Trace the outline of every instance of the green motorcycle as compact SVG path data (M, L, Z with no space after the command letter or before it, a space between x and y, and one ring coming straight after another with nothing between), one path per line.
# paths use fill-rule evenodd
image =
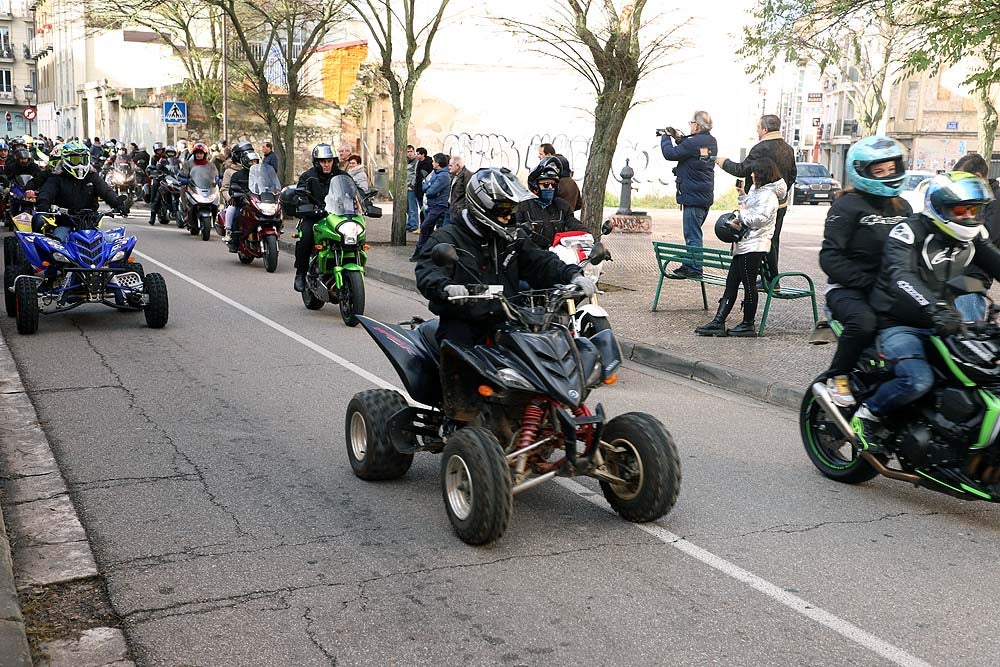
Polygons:
M350 176L342 174L332 177L325 200L318 203L305 188L287 188L282 200L292 202L296 205L291 209L296 217L324 215L313 227L314 245L311 251L302 298L305 308L318 311L327 302L338 304L343 321L349 326L356 326L365 308L364 267L367 261L365 238L365 217L381 218L381 210L370 203L378 191L361 193ZM301 237L301 220L295 237Z

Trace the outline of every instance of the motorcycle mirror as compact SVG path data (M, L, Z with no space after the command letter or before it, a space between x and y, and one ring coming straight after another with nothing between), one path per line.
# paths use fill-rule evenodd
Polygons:
M590 264L595 266L601 263L610 257L608 252L601 242L594 243L594 245L588 258Z
M963 275L949 280L946 284L951 291L958 295L967 294L986 294L986 288L982 281L974 277Z
M446 243L440 243L432 247L431 258L435 265L442 267L451 266L459 262L458 252L453 245Z
M601 230L601 234L604 235L610 234L613 230L613 225L611 220L606 220L602 223Z

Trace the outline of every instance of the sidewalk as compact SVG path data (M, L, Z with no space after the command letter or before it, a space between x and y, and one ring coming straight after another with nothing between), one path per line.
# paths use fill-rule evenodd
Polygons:
M833 352L830 346L812 346L806 342L813 329L809 300L773 301L764 338L707 338L694 335L694 328L710 319L723 288L707 286L710 311L703 311L699 284L691 281L671 281L664 285L657 312L650 311L659 273L650 245L654 239L683 244L680 210L649 210L653 223L652 234L611 234L602 239L615 260L604 267L601 302L608 310L626 357L636 362L698 380L796 410L808 383L826 367ZM825 279L816 262L827 207L799 207L788 213L782 234L781 271L804 271L813 278L820 293ZM392 203L382 203L383 218L368 220L369 261L365 271L369 278L415 290L413 264L408 261L417 235L407 234L408 247L388 246ZM720 212L711 212L705 226L705 245L724 247L712 234L711 224ZM732 314L731 324L738 324L740 313ZM762 297L758 309L758 320L764 304ZM282 242L291 250L291 239ZM822 310L822 295L817 302Z

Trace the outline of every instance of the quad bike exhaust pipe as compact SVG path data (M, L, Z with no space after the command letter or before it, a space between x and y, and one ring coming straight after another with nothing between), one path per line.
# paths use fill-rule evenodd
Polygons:
M848 442L860 451L860 456L880 474L889 478L912 483L916 485L922 485L923 479L919 476L903 472L886 467L879 459L867 451L861 450L856 435L840 411L833 402L824 383L816 382L811 386L811 391L825 413L834 423Z

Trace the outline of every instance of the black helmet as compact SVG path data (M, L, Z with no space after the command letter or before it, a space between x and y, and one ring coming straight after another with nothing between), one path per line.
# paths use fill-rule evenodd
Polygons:
M318 160L325 159L334 159L336 167L337 156L334 152L330 144L324 143L320 143L315 146L312 151L312 164L315 169L320 172L322 171Z
M507 241L513 240L515 226L512 218L504 223L497 218L513 216L519 203L535 198L509 171L493 168L481 168L472 175L467 184L466 199L470 219L481 231L493 233Z
M538 188L538 181L543 180L552 180L557 182L560 180L562 168L561 164L555 156L547 156L541 160L528 176L528 186L531 191L537 192Z
M243 155L245 153L253 151L253 145L248 141L240 141L232 148L231 157L234 163L241 164Z
M15 159L19 162L28 162L31 160L31 156L27 148L17 148L14 152Z
M153 150L153 153L156 154L163 151L164 149L164 144L161 142L154 142L152 146Z
M718 239L725 243L736 243L742 240L748 231L747 227L742 224L735 213L730 212L724 214L719 217L715 224L715 233ZM737 230L730 225L734 221L738 221L740 226Z

